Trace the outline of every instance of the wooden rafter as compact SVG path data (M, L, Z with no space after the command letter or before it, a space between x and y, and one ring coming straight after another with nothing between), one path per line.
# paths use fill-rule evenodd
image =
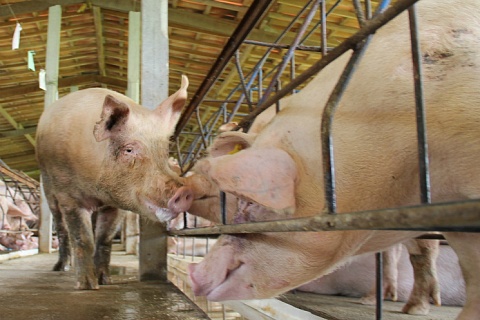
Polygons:
M105 63L104 39L103 34L103 21L100 7L95 6L92 8L93 12L96 38L97 50L98 63L99 69L99 74L102 76L106 76Z

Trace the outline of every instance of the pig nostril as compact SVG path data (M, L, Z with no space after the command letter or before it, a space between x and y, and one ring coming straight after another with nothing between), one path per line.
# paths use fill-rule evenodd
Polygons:
M190 200L191 199L191 195L187 195L186 198L186 200Z

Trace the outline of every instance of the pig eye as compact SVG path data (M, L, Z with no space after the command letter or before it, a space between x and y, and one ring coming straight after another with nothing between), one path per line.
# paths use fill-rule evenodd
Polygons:
M126 148L125 151L125 153L133 153L133 148Z
M252 202L247 202L247 206L249 207L254 205L254 203Z

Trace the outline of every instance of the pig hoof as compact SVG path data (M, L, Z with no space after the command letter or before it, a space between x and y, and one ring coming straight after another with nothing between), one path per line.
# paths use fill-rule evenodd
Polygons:
M369 295L364 297L363 296L360 300L360 303L364 305L375 305L376 303L376 299L375 295Z
M75 287L75 289L82 290L98 290L99 288L99 286L96 280L92 281L87 279L84 281L77 281L77 283Z
M110 276L106 275L107 274L102 274L102 275L98 277L98 283L101 285L108 285L112 284L112 280L111 280Z
M429 312L430 307L429 304L425 304L420 302L417 304L412 304L408 303L403 307L402 312L407 314L414 315L427 315Z
M67 264L63 262L60 262L60 261L56 263L53 268L53 271L68 271L70 268L71 267Z

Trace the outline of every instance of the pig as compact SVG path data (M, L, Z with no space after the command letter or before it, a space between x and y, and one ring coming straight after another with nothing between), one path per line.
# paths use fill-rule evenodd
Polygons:
M438 242L419 240L412 240L405 243L410 243L409 248L415 276L415 282L409 299L404 307L403 312L411 314L428 314L430 307L430 299L437 305L441 304L438 280L436 275L435 262L437 256ZM189 211L198 216L220 223L219 204L220 189L204 171L208 165L209 159L198 161L187 177L193 177L185 183L191 183L194 190L199 184L202 188L202 192L196 194L202 196L194 201ZM292 210L277 210L265 207L246 198L236 197L230 193L226 193L226 205L227 223L238 223L255 222L285 219L293 216ZM223 134L208 150L209 157L216 157L225 153L232 154L250 147L256 136L276 114L276 109L274 105L255 119L247 135L243 135L240 141L236 134ZM390 250L384 252L385 261L383 269L384 279L384 297L391 295L394 300L396 296L396 268L392 265L397 263L395 253ZM376 301L375 290L361 300L366 304L371 304ZM228 129L223 132L231 131L238 124L228 123ZM288 97L282 100L285 104L292 97ZM175 243L169 247L178 247Z
M24 207L24 203L17 201L20 206L18 206L14 203L12 198L0 195L0 230L5 231L12 231L10 232L0 232L0 251L38 249L38 242L35 237L32 237L33 233L28 228L27 221L33 220L35 221L39 219L33 214L28 206Z
M409 299L402 310L405 313L420 315L428 314L431 299L435 305L440 306L441 302L440 286L437 274L436 262L439 251L439 240L412 239L403 243L408 250L413 272L413 284ZM382 253L383 259L383 290L382 294L384 298L391 298L392 301L397 301L399 297L397 293L399 284L398 277L402 270L399 271L399 260L403 251L401 245L396 245ZM363 304L374 304L376 301L376 286L373 284L373 289L365 296L361 300ZM406 301L402 297L400 301Z
M371 271L375 268L375 257L372 253L367 253L350 258L348 262L333 272L320 278L299 287L295 290L306 292L331 295L339 295L359 298L369 294L371 283L375 281L375 273ZM441 295L442 304L452 306L463 306L465 302L465 284L461 279L462 275L457 257L452 248L446 245L441 245L439 252L439 257L437 261L437 267L440 279ZM395 301L407 301L410 292L414 284L413 270L409 260L409 256L407 251L403 245L397 244L387 251L396 255L396 260L393 266L398 273L398 277L397 286L395 290L396 299L391 298Z
M149 110L123 95L107 89L93 88L70 93L44 109L38 125L36 154L41 172L46 198L55 220L59 238L59 259L53 270L62 270L67 266L70 238L75 265L77 289L98 289L100 284L110 284L109 268L111 243L121 219L118 209L129 210L156 221L168 221L188 208L192 200L192 191L183 185L182 178L172 171L168 164L169 138L173 132L187 97L188 78L183 75L180 89L164 101L154 110ZM90 217L94 211L98 214L96 228L93 233Z
M376 32L340 103L332 127L336 169L337 209L339 213L412 205L419 203L418 165L411 58L407 14L403 13ZM479 198L480 194L480 170L476 164L480 152L478 123L480 119L480 92L476 89L480 79L480 8L477 1L422 0L417 4L420 40L424 65L423 73L427 120L432 196L433 203ZM325 205L323 183L320 125L324 106L351 53L347 53L322 71L299 93L282 105L282 109L257 136L250 147L233 154L224 153L204 160L203 170L222 190L251 200L273 210L293 210L295 218L319 214ZM201 263L189 265L189 277L195 294L205 296L210 300L255 299L273 297L334 271L353 256L376 251L382 251L395 244L419 236L419 231L380 231L356 230L351 231L270 233L223 235ZM480 273L480 235L474 233L444 232L445 237L458 256L466 285L466 302L457 319L480 319ZM225 132L216 139L222 141L222 135L235 135L235 145L241 140L244 133ZM223 140L223 149L227 149L227 143Z
M430 297L436 306L441 305L440 291L439 286L436 269L436 260L438 255L439 241L435 240L414 239L403 242L409 252L414 274L414 280L410 297L402 310L404 313L420 315L428 314L430 307ZM237 211L235 215L234 223L242 223L251 222L268 221L288 218L291 214L278 213L256 203L239 198L237 204ZM397 245L383 252L383 289L382 296L385 298L391 297L392 301L397 301L398 271L397 267L401 252ZM374 304L376 301L376 288L375 284L369 294L362 298L362 303L367 304Z

